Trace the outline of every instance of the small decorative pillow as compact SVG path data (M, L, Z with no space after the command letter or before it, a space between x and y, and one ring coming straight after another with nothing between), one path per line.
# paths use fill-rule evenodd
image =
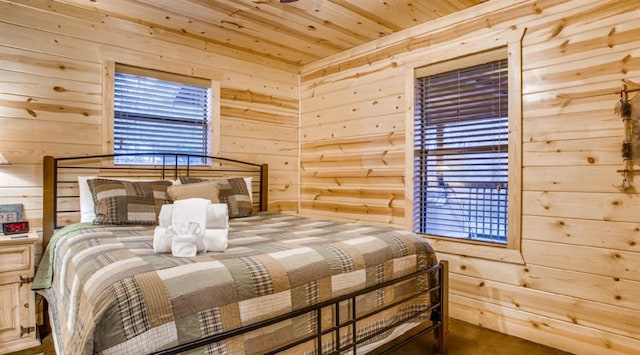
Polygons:
M215 181L204 181L202 182L192 183L188 184L174 185L168 187L167 192L170 199L175 201L190 198L201 198L210 200L213 203L219 203L219 184Z
M190 184L208 181L217 183L219 189L218 198L220 203L224 203L228 205L229 218L243 217L253 214L253 207L246 183L244 178L240 177L234 178L209 180L201 178L185 176L181 176L180 180L182 184Z
M93 224L142 224L153 225L157 224L157 217L163 204L171 202L167 194L167 188L173 184L169 181L128 181L97 178L87 181L93 198L96 217Z

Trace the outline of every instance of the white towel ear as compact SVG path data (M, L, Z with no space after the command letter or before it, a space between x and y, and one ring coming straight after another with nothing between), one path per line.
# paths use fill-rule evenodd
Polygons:
M196 236L202 233L202 228L198 222L188 222L183 233L187 235Z

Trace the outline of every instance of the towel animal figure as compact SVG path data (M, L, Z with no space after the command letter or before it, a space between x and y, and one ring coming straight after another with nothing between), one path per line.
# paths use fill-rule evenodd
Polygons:
M228 245L228 208L227 204L213 203L205 199L191 198L175 201L173 205L163 205L159 215L159 225L154 229L153 248L156 253L171 253L175 256L194 256L192 249L185 246L189 243L194 243L196 252L214 251L219 252L225 251ZM201 228L189 227L190 223L196 224ZM179 235L175 249L173 241ZM189 235L195 235L195 242Z

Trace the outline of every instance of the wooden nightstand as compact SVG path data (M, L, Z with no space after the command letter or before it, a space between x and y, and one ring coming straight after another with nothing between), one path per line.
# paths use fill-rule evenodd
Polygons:
M0 354L12 352L41 345L36 336L35 296L31 289L31 285L34 275L34 245L38 238L37 233L29 232L25 237L21 237L0 235L0 303L1 307L0 316Z

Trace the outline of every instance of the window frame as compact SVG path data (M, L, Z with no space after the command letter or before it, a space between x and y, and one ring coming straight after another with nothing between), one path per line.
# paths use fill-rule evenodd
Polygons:
M181 75L143 68L116 63L115 79L120 74L134 76L143 80L147 78L161 80L165 82L196 87L207 90L206 117L206 122L202 121L199 125L203 136L198 137L198 142L202 145L198 148L206 151L192 152L192 154L199 155L209 155L211 148L211 131L210 127L211 121L211 104L212 100L211 91L211 80ZM114 116L112 121L114 126L112 132L114 136L113 152L116 153L116 143L115 131L116 121L124 122L127 119L115 114L119 111L116 111L114 103ZM119 161L118 157L114 157L114 163L118 165L129 165L146 164L153 165L152 163L132 162L125 162ZM142 137L143 140L150 137L143 134L141 135L136 135L136 142L140 142L137 137ZM123 95L129 95L131 91L127 91L128 86L124 86L124 90ZM130 130L120 130L125 136L132 133ZM196 162L191 165L207 165L201 162ZM188 129L191 133L195 128L190 125ZM176 127L178 123L170 123L170 127ZM113 98L115 104L115 85ZM170 139L166 134L161 136ZM125 117L129 114L125 111ZM133 160L137 159L133 157L129 158ZM171 118L166 119L171 121ZM139 152L144 153L144 151Z
M181 61L169 59L141 58L133 59L129 56L118 51L103 51L103 84L101 130L103 154L114 154L114 110L115 74L118 66L139 68L141 74L146 71L159 73L153 77L168 78L173 76L190 77L206 80L210 82L210 117L208 135L208 150L210 156L220 156L220 128L221 124L220 113L220 83L223 76L220 72L197 66L192 66ZM113 161L110 160L106 165L113 165ZM137 165L125 164L133 167Z
M465 46L465 42L460 42L461 47L456 50L441 51L441 57L432 59L431 63L419 62L407 67L405 80L407 96L406 134L405 228L413 231L414 205L413 187L414 168L414 137L415 79L418 75L423 76L472 66L495 58L495 50L505 47L508 64L509 95L508 104L509 127L508 138L509 175L508 180L508 204L507 243L503 244L420 234L432 243L437 252L463 255L522 264L524 260L521 253L522 223L522 66L521 41L524 31L511 31L500 35L492 41L474 40L481 44Z

